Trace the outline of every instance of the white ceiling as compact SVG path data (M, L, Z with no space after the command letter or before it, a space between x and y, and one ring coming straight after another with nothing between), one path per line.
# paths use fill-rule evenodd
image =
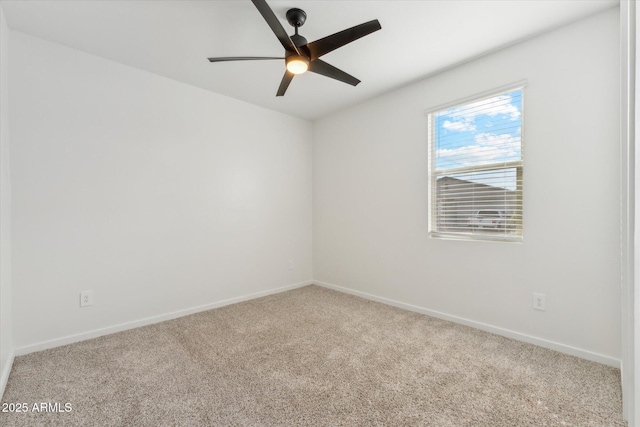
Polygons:
M286 22L285 13L289 8L298 7L306 10L307 20L299 33L311 41L373 19L380 20L383 29L326 55L322 59L363 81L355 87L312 73L306 73L294 79L284 97L274 97L285 69L283 61L245 61L229 63L209 63L206 58L213 56L283 56L283 48L250 0L211 1L167 0L156 1L124 0L20 0L2 0L1 4L10 28L124 64L281 112L311 120L409 83L472 58L617 5L620 0L471 0L355 1L267 0L285 29L292 34L294 29Z

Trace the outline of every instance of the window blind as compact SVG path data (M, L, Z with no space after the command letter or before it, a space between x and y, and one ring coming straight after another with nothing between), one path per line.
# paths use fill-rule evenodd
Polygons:
M523 163L522 136L523 88L519 87L428 113L429 132L430 204L429 231L434 236L497 240L521 240L523 228Z

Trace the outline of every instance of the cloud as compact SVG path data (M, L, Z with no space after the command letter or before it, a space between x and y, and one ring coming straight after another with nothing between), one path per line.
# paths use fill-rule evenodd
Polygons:
M492 116L503 115L507 116L509 120L514 121L520 118L521 114L517 107L513 104L511 96L507 95L500 95L494 97L475 102L459 107L452 108L446 111L445 115L457 121L473 122L477 116L484 115Z
M452 131L475 131L477 126L471 121L453 121L445 120L442 126L446 129Z
M514 136L510 134L502 134L480 133L475 136L475 142L482 146L487 146L502 147L506 149L519 148L521 145L521 136Z
M437 150L437 168L448 168L463 167L488 164L497 162L519 160L520 158L520 137L509 134L496 134L483 133L476 135L474 144L461 146L456 148L442 148Z
M475 145L470 145L452 149L439 149L437 155L438 159L445 159L460 164L460 166L467 166L490 163L500 154L500 150L495 147Z

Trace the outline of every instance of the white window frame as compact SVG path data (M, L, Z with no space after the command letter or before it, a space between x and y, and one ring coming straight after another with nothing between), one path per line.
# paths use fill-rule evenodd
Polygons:
M428 137L428 230L429 236L433 238L481 241L497 241L521 243L523 241L524 217L524 159L525 123L524 112L526 80L517 82L434 107L426 110ZM500 162L479 166L464 167L439 171L435 168L435 132L434 115L441 111L504 94L517 90L521 90L521 139L520 144L521 152L520 161ZM519 200L522 218L515 233L509 235L484 233L471 231L463 232L437 230L435 225L437 215L436 196L436 183L438 177L455 173L476 172L480 170L497 170L499 169L516 169L518 175L517 180L521 183L519 192L516 196Z

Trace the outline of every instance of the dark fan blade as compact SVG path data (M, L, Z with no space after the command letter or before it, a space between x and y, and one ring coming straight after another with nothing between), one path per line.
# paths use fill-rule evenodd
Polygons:
M286 58L282 57L218 57L216 58L209 58L207 59L211 62L220 62L233 61L256 60L274 60L278 59L282 60Z
M376 31L381 29L381 26L378 20L373 20L328 36L310 43L306 45L310 52L310 60L312 61L338 48Z
M285 93L294 76L294 74L288 71L285 71L285 73L283 77L276 96L283 96Z
M316 59L310 63L309 67L309 71L329 77L343 82L351 85L355 86L361 81L356 78L337 68L319 59Z
M278 19L268 5L265 0L252 0L253 3L265 20L281 43L284 48L289 51L299 53L297 48L288 35Z

